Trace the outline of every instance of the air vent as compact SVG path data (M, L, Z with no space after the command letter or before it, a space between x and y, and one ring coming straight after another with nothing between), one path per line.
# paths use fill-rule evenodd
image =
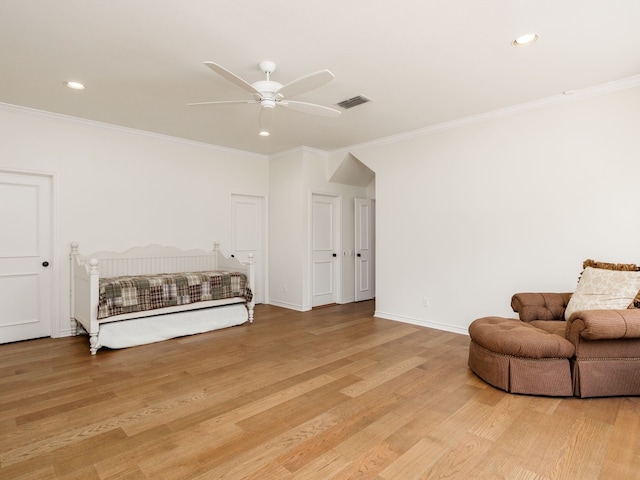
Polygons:
M359 95L340 102L336 104L338 106L344 109L349 109L357 106L371 101L372 100L362 95Z

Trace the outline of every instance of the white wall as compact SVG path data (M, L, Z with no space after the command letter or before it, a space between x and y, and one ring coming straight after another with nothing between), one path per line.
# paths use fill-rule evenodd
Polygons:
M512 316L509 297L517 291L573 291L584 258L615 262L640 262L638 208L640 204L640 88L634 88L434 133L352 149L352 154L376 172L377 242L377 287L376 312L381 316L464 333L471 320L486 315ZM423 306L424 296L429 298L430 307Z
M122 251L131 247L153 243L211 250L214 240L221 241L223 250L230 241L230 193L264 196L268 195L268 162L267 157L233 150L228 150L195 143L6 106L0 106L0 167L56 173L59 183L59 226L56 259L60 267L60 331L69 329L68 284L68 249L71 241L79 242L81 253L87 254L100 250Z
M269 281L270 303L287 308L302 310L305 280L304 279L303 265L306 245L304 218L305 212L303 170L301 154L297 149L270 157L269 182L270 193L269 210Z

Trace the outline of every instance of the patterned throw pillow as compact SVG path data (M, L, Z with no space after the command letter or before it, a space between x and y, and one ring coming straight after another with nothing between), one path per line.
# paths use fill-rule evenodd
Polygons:
M570 300L565 311L565 319L569 319L572 313L581 310L608 309L626 309L633 303L640 290L640 271L626 271L603 269L588 267L583 272L577 287Z
M583 269L589 267L612 270L625 271L640 271L640 267L635 264L626 264L612 263L596 261L591 259L588 259L583 262ZM632 309L640 308L640 292L639 290L636 296L627 308Z

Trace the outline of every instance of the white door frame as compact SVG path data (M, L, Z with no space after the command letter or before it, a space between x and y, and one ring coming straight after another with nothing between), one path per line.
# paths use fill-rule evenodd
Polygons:
M334 239L336 246L335 250L337 254L333 279L335 287L334 299L335 303L342 303L342 270L343 266L342 251L342 195L333 192L329 192L314 190L310 190L308 198L308 228L307 237L308 241L307 250L307 293L303 308L307 310L311 309L313 305L313 209L313 199L314 195L321 195L335 198L334 225Z
M58 239L59 231L59 181L58 174L54 172L26 170L0 166L0 172L8 174L44 177L49 179L51 188L50 200L51 210L51 232L50 230L51 248L51 277L52 279L50 292L51 298L51 337L55 338L58 337L71 335L70 323L67 328L63 329L61 325L60 304L60 284L69 285L68 291L70 292L70 274L61 277L61 265L68 266L69 261L62 261L59 252L59 243ZM70 315L70 302L69 304L69 317Z

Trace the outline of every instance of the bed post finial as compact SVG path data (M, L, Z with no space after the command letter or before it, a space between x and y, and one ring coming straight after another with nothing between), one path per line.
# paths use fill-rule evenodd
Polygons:
M78 242L74 242L76 241L70 243L71 250L71 255L77 255L78 253L78 249L79 245Z
M97 268L99 263L98 259L96 258L91 258L89 261L90 269L90 273L93 274L97 274L98 270Z

